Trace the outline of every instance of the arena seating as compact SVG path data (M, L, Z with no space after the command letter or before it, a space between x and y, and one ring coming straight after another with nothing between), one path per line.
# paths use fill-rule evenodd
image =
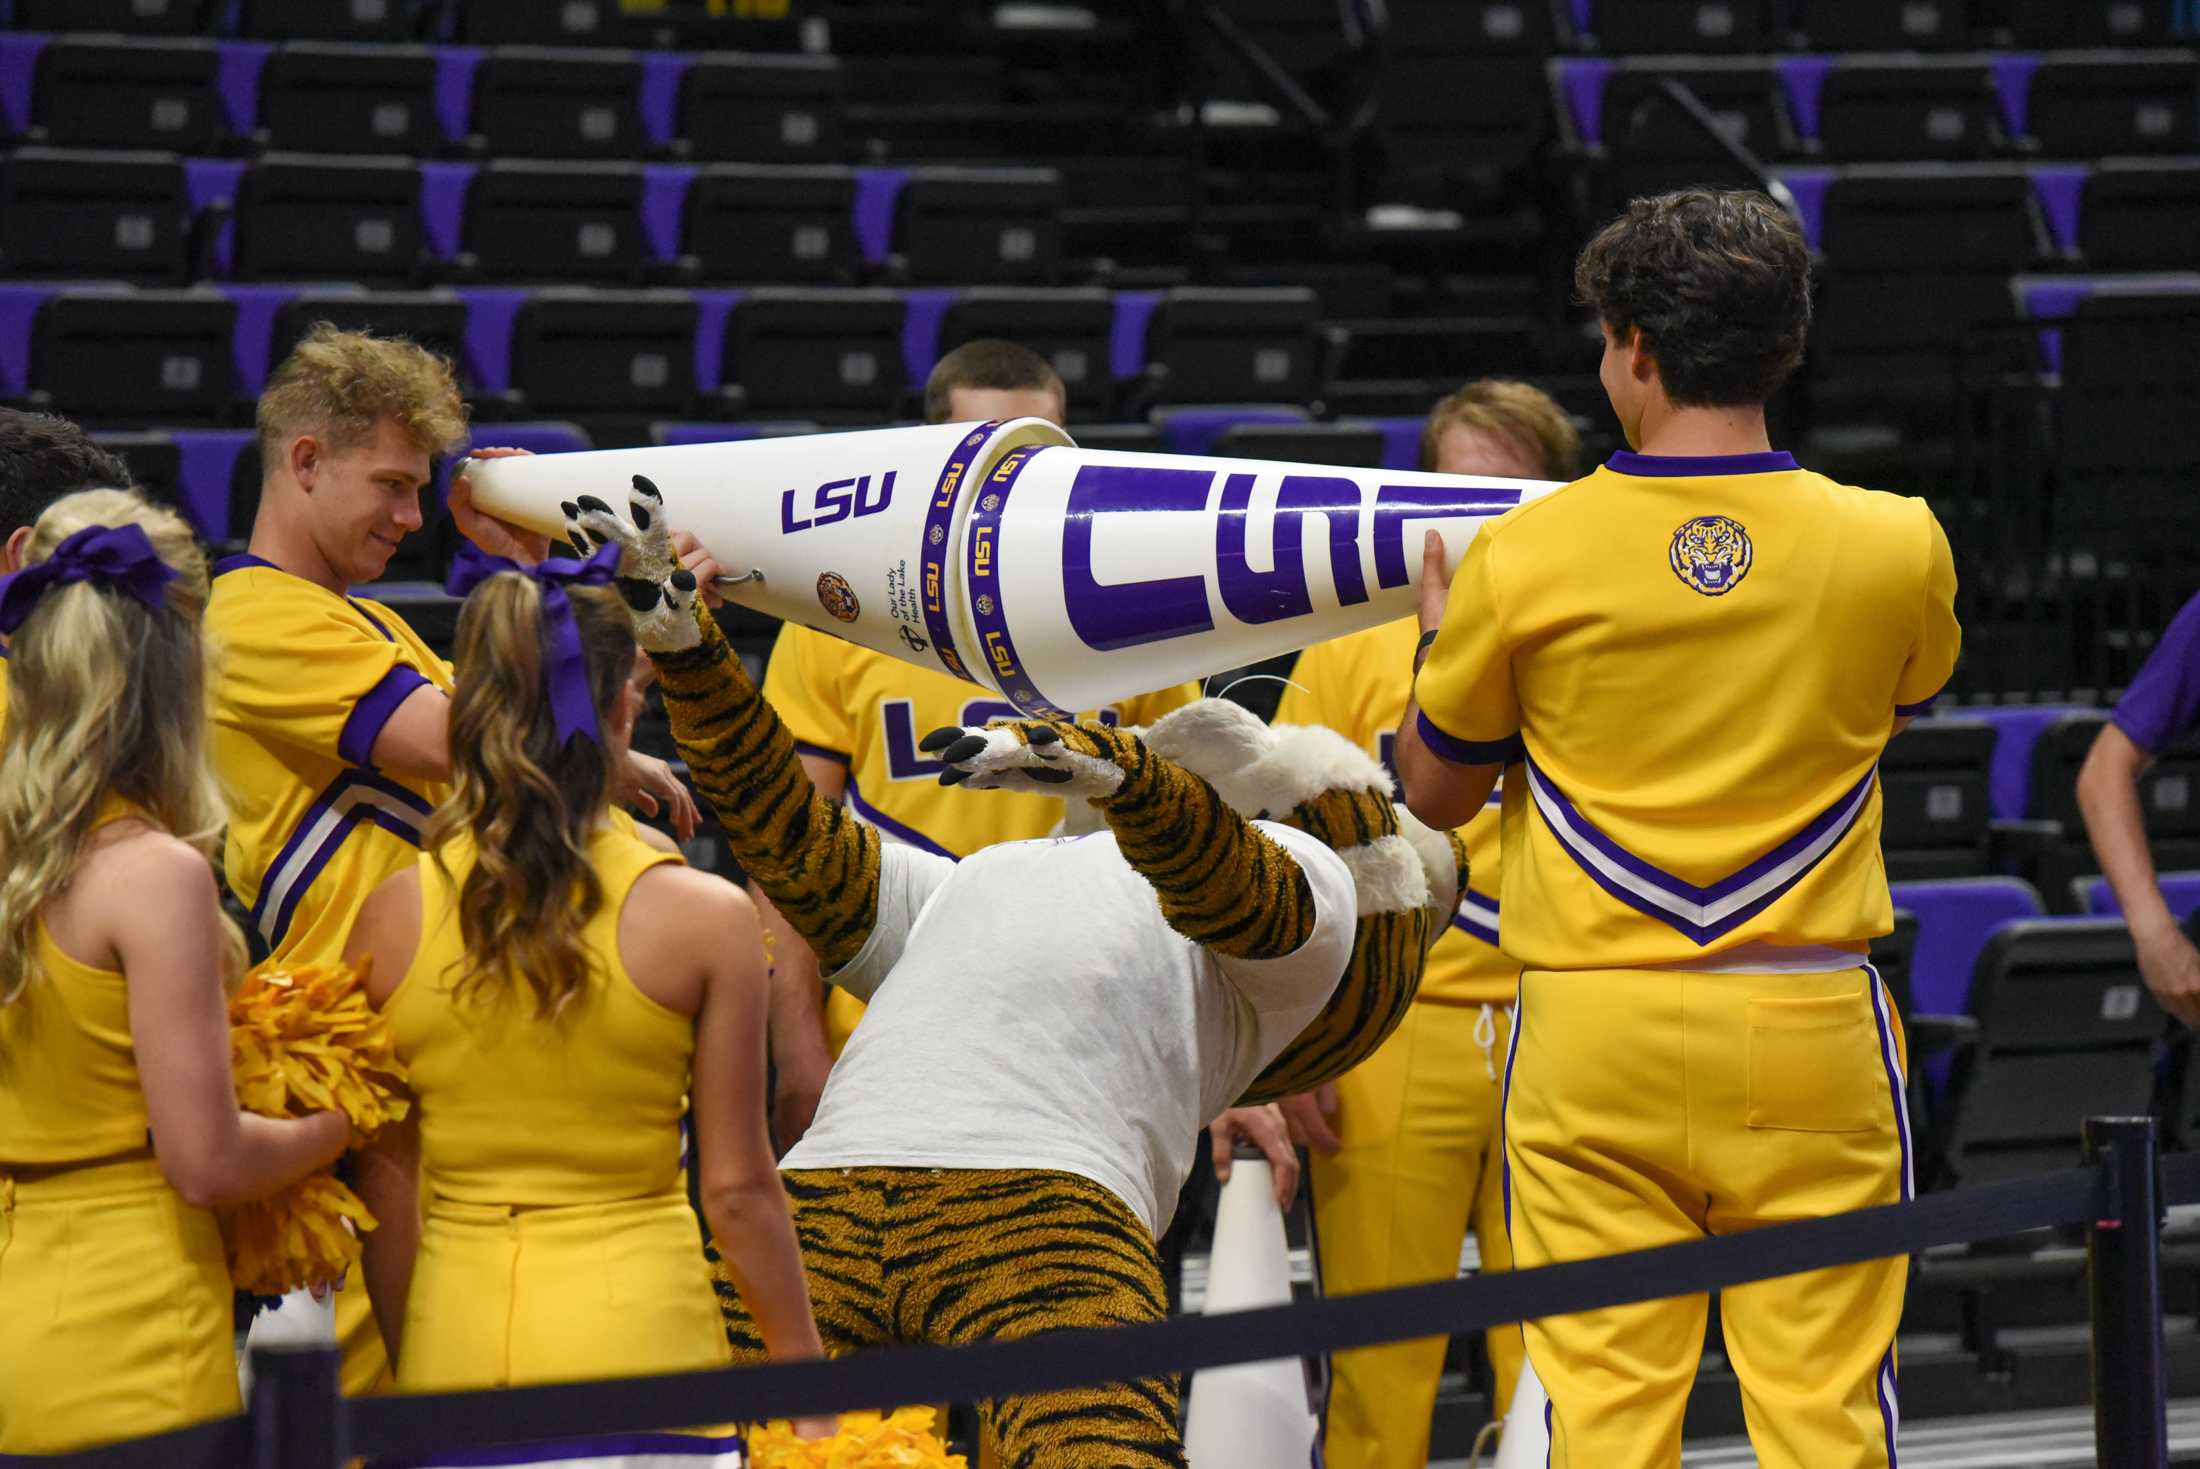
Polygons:
M2074 802L2075 777L2102 715L2199 579L2189 470L2200 449L2200 44L2189 5L2028 0L1295 0L998 7L955 0L792 0L784 6L600 0L0 0L0 398L80 416L220 546L244 535L258 492L249 406L272 366L316 319L408 334L452 355L475 410L475 441L545 449L702 442L909 420L937 356L971 338L1011 334L1047 354L1065 379L1072 433L1086 446L1412 468L1422 412L1461 380L1492 373L1539 381L1573 411L1593 457L1620 446L1564 269L1577 245L1627 193L1685 183L1775 181L1793 197L1822 279L1809 360L1774 420L1807 463L1852 482L1929 495L1957 547L1967 657L1937 710L1890 744L1882 768L1887 866L1906 919L1874 952L1912 1028L1915 1112L1930 1178L1985 1178L2064 1148L2064 1119L2114 1100L2145 1108L2162 1018L2135 983ZM2200 753L2171 752L2141 784L2150 835L2181 914L2200 866ZM448 631L432 590L457 542L444 517L391 567L419 624ZM2161 1076L2163 1116L2194 1137L2200 1069L2179 1059ZM1965 1256L1920 1274L1974 1293L2020 1266ZM1708 138L1664 83L1681 83L1725 140ZM752 618L737 633L759 655L772 630Z

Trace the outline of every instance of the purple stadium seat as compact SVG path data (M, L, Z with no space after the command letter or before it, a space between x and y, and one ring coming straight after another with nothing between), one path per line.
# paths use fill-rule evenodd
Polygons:
M2033 747L2042 732L2069 714L2090 712L2088 706L2069 704L1968 708L1964 716L1985 721L1996 728L1997 738L1991 765L1989 792L1996 820L2019 820L2029 815Z
M2028 883L2008 876L1893 884L1893 905L1918 915L1918 938L1912 961L1911 984L1916 1013L1961 1015L1969 1011L1972 975L1978 957L1992 931L2006 921L2040 917L2044 911L2038 892Z
M2158 885L2172 914L2182 923L2200 910L2200 872L2178 871L2158 874ZM2123 915L2115 893L2104 876L2076 879L2075 887L2084 912L2088 915L2110 917Z
M1303 408L1283 404L1209 405L1155 409L1153 419L1161 434L1162 446L1167 452L1198 455L1208 453L1215 442L1226 430L1243 425L1286 425L1307 423L1310 418Z
M179 451L179 495L184 512L209 541L241 540L250 534L250 525L231 525L231 481L240 455L256 438L251 430L221 429L177 429L169 432Z

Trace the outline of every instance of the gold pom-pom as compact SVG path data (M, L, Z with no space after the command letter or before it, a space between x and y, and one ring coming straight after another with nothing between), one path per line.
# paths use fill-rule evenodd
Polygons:
M361 973L341 964L289 970L265 964L248 975L230 1000L232 1063L239 1103L248 1113L291 1119L327 1109L342 1112L362 1137L404 1117L411 1104L402 1091L404 1075L385 1022L368 1004ZM376 1226L372 1216L352 1190L328 1172L318 1172L267 1198L220 1212L232 1283L256 1294L275 1294L342 1277L361 1254L358 1234Z
M748 1438L751 1469L968 1469L965 1456L949 1454L931 1429L935 1413L931 1407L904 1407L885 1417L870 1411L843 1413L839 1432L831 1438L812 1440L799 1439L784 1420L761 1425Z

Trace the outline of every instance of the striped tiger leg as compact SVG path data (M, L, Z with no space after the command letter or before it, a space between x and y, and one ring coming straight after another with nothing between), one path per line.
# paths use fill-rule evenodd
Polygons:
M838 803L824 801L803 771L788 732L748 676L713 619L698 609L701 642L691 650L652 653L676 743L696 783L713 810L735 856L810 947L828 976L860 953L876 920L880 838Z
M1419 987L1432 917L1424 907L1399 911L1362 911L1356 923L1353 945L1343 977L1322 1010L1263 1071L1239 1101L1243 1104L1266 1102L1301 1093L1344 1074L1372 1054L1399 1025ZM1300 805L1279 820L1308 832L1335 850L1348 853L1399 834L1396 811L1386 793L1332 789Z
M889 1275L899 1283L897 1322L905 1339L947 1344L1020 1339L1052 1331L1154 1322L1166 1318L1167 1304L1156 1247L1146 1228L1114 1193L1087 1179L1063 1173L1025 1170L949 1170L938 1173L908 1171L891 1210ZM981 1414L1002 1469L1185 1469L1178 1418L1179 1382L1171 1376L982 1403Z
M886 1209L884 1197L876 1182L838 1170L800 1170L782 1174L803 1259L814 1316L829 1357L886 1343L892 1339L881 1272ZM729 1342L736 1363L760 1362L767 1357L765 1345L714 1243L707 1252Z
M1316 917L1310 884L1288 852L1230 808L1207 780L1156 754L1131 733L1094 725L1076 727L1111 751L1126 775L1116 792L1093 802L1114 832L1120 853L1155 889L1170 927L1221 956L1254 959L1280 957L1296 950L1311 935Z

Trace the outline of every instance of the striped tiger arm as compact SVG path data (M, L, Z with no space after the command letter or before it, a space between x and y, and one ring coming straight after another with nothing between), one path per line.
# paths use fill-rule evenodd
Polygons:
M650 652L678 748L697 785L713 809L735 857L815 952L826 977L853 960L866 944L877 919L880 849L877 833L819 794L800 764L791 736L753 683L710 614L697 608L702 640L692 649Z
M1316 915L1312 890L1303 871L1287 851L1229 807L1207 781L1148 749L1136 735L1097 723L1074 726L1124 770L1124 780L1113 793L1092 800L1113 831L1122 855L1155 889L1170 927L1221 956L1248 959L1280 958L1297 950L1312 934Z

